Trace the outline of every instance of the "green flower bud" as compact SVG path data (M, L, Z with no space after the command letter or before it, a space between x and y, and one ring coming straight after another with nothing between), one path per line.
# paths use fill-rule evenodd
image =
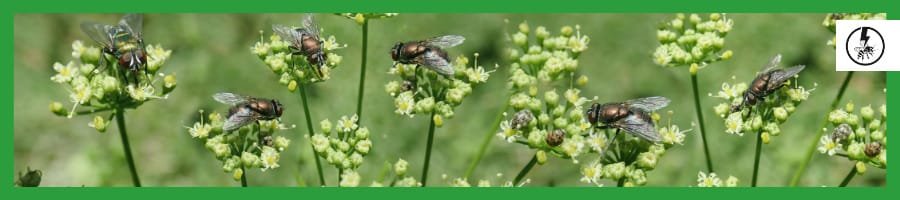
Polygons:
M857 127L859 124L859 118L857 115L853 114L848 114L846 118L845 119L845 123L846 123L854 127Z
M236 168L238 169L233 170L233 176L232 178L236 181L241 181L243 176L244 171L240 168Z
M860 116L866 121L872 121L874 117L874 111L871 106L866 106L860 109Z
M89 127L95 128L97 131L102 133L106 131L108 124L104 119L103 117L99 116L95 116L92 121L92 122L89 123Z
M752 120L750 124L753 131L759 130L763 125L763 121L761 116L757 115L752 119Z
M372 144L371 140L367 139L363 139L365 140L360 140L360 141L356 143L355 148L356 149L355 151L360 153L364 155L368 154L373 144Z
M537 161L538 164L542 165L546 163L547 161L547 156L546 152L542 150L538 150L535 155L535 157Z
M628 177L634 185L645 185L647 182L646 174L645 174L644 170L640 169L636 169L629 173L629 177Z
M551 106L557 106L559 101L559 97L558 92L557 94L555 90L553 90L545 92L544 98L547 104Z
M98 48L94 47L90 47L83 50L86 50L82 52L80 58L83 64L84 63L98 63L101 56L101 50Z
M535 35L538 40L541 41L550 36L550 32L543 26L538 26L535 30Z
M86 64L82 64L80 68L79 67L81 74L90 74L95 68L96 67L92 64L88 63Z
M785 108L781 107L777 107L773 109L773 113L775 117L779 122L783 122L787 119L788 115L789 115L787 110Z
M49 106L50 111L56 115L59 116L68 116L68 111L62 107L64 106L59 102L52 102Z
M848 156L850 158L853 160L863 160L867 158L864 151L865 151L865 145L866 144L853 141L850 144L847 148Z
M624 162L620 162L616 163L603 166L603 171L602 169L603 177L610 179L617 180L622 178L625 174L626 169Z
M868 125L868 129L871 131L875 131L880 129L882 121L878 119L874 119L873 121L872 119Z
M884 103L879 109L880 113L881 113L883 118L886 118L887 110L886 111L886 106Z
M429 113L433 111L435 105L435 101L433 97L429 97L416 102L414 110L418 113Z
M542 103L539 99L535 98L531 98L529 102L528 103L528 108L533 112L540 112L542 108Z
M865 174L866 170L866 166L865 163L861 162L856 162L855 166L858 174L860 175Z
M576 85L582 87L586 86L588 84L589 78L587 76L583 75L581 75L576 81Z
M828 121L835 125L836 126L845 122L849 114L846 111L842 110L835 110L831 112L830 112L828 116Z
M173 89L177 84L177 82L176 78L174 74L169 74L164 77L164 88L168 89L169 90Z
M355 133L356 139L360 140L364 140L369 138L370 132L368 128L364 127L359 127L361 128L357 129Z
M760 136L761 139L764 144L769 144L770 139L771 137L769 133L770 132L763 132Z
M520 47L525 47L528 45L527 40L527 35L523 33L519 32L512 35L512 40L514 44Z
M401 177L405 175L407 171L408 164L405 160L401 159L399 159L394 165L394 173L399 177Z
M256 155L249 152L243 152L241 156L241 161L243 166L250 168L257 167L261 166L261 162L260 158Z
M290 80L287 85L287 89L291 92L293 92L297 91L298 87L298 84L296 80Z
M550 116L545 113L542 113L538 116L538 120L540 124L549 124L551 119Z
M872 140L877 141L881 141L886 138L885 137L885 133L879 130L875 130L874 132L873 130L870 136Z
M649 152L643 152L638 155L638 157L637 166L642 168L643 169L651 170L654 169L657 164L659 155L655 154L657 153Z
M861 128L857 128L854 133L856 138L864 138L868 135L868 131L863 127L859 127Z
M331 122L327 120L324 120L320 121L320 127L324 134L330 134L332 130L332 126L333 127Z
M847 103L844 108L845 111L849 113L853 113L855 106L855 105L852 101L848 103Z
M560 117L561 118L556 118L553 122L554 126L562 128L567 126L568 124L568 120L564 118Z
M436 127L442 127L443 123L443 117L440 115L434 115L433 117L433 121Z
M337 149L342 152L348 152L350 148L350 144L344 141L339 141L336 146L337 146Z
M523 22L519 24L518 27L520 33L527 34L529 33L530 29L529 24L528 26L527 22Z

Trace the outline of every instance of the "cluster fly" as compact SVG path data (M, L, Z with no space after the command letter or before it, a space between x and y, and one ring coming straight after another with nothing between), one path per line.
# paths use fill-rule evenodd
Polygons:
M130 72L132 83L138 83L138 72L143 71L146 76L146 69L147 57L142 35L142 30L143 16L140 14L127 14L115 25L100 24L91 22L85 22L80 25L83 32L102 47L102 54L109 55L116 59L116 63L122 69ZM100 60L101 66L105 66L107 62L104 55ZM121 76L127 76L123 72Z
M233 106L230 108L223 126L223 131L228 132L236 130L252 123L259 123L258 120L272 120L280 117L283 112L283 107L280 102L274 99L265 99L239 95L231 93L218 93L212 96L216 101Z
M307 14L302 21L302 27L294 27L278 24L274 24L272 27L273 31L277 34L284 40L289 42L292 55L298 55L303 56L308 63L313 66L313 70L318 78L320 78L324 76L321 68L327 63L327 55L323 50L323 42L319 35L319 29L312 15Z
M765 67L765 69L756 76L747 90L742 95L743 100L741 104L733 105L730 112L737 112L743 107L756 105L757 102L764 100L764 98L782 88L787 80L795 76L806 67L803 65L799 65L784 69L776 69L781 61L781 55L776 55Z
M595 127L603 129L612 128L619 129L645 140L655 143L661 142L662 140L651 117L650 113L665 107L671 102L666 97L655 96L630 100L623 102L603 103L605 104L595 103L586 111L587 120Z
M416 64L417 66L423 66L445 76L453 76L454 70L450 64L450 60L448 54L444 49L460 45L466 39L462 36L456 35L445 35L424 40L401 42L396 43L391 49L390 54L393 61L395 61L394 65L398 64Z

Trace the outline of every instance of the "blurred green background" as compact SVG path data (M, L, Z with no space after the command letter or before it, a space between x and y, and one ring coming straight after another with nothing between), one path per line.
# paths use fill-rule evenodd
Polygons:
M581 25L581 32L591 37L589 48L579 60L579 73L588 75L590 82L582 91L583 96L598 96L601 101L618 101L643 96L660 95L674 100L666 109L675 111L675 123L686 129L695 119L687 68L663 68L652 63L651 54L657 45L655 30L659 23L673 18L673 14L402 14L393 18L371 21L363 123L373 134L374 149L361 168L362 185L369 185L383 170L385 162L394 162L400 157L410 162L410 174L420 177L428 123L426 116L412 119L394 114L392 98L384 92L384 84L393 78L387 74L391 62L388 51L395 42L457 33L467 38L464 44L449 50L453 55L480 53L479 63L487 67L497 64L501 66L486 84L478 86L456 111L456 117L445 121L444 127L437 130L428 185L446 185L452 178L462 176L481 143L504 104L508 62L501 57L510 44L504 34L514 30L519 22L526 21L533 27L543 25L556 34L562 25ZM272 23L299 25L301 14L146 14L144 25L145 42L174 50L162 72L177 74L179 87L165 100L149 103L126 115L133 152L142 183L147 186L236 186L240 185L221 169L221 163L198 141L189 136L185 127L193 123L200 109L224 112L228 108L209 97L214 93L226 91L279 99L285 104L284 123L298 125L284 135L293 141L281 158L281 168L265 172L251 170L248 175L250 186L279 186L318 185L298 94L289 92L248 48L259 40L259 30L265 30L268 37ZM736 52L731 60L713 64L700 72L699 82L710 144L716 171L722 178L733 175L741 179L740 186L749 186L755 140L751 134L741 137L724 133L723 120L714 114L712 107L722 101L704 95L720 91L720 85L734 76L748 82L767 60L777 53L784 54L783 65L806 64L808 68L801 73L803 85L819 84L811 96L782 127L783 132L763 148L759 181L762 186L786 185L823 120L844 76L834 70L834 50L824 43L834 36L820 24L826 14L729 14L736 24L726 40L726 48ZM92 41L80 31L79 23L86 21L113 23L119 19L119 14L30 14L14 16L15 58L15 131L14 135L15 173L30 167L43 171L43 186L132 186L116 127L102 134L87 126L92 117L84 116L68 119L53 115L47 108L52 101L67 102L67 90L48 80L54 73L52 63L70 61L71 41ZM360 66L361 27L351 20L331 14L318 14L317 18L324 35L331 35L350 46L337 52L345 57L329 81L312 86L310 104L314 122L354 114ZM688 132L686 144L668 150L655 170L648 173L648 186L696 186L697 172L706 170L698 131ZM480 179L492 180L495 184L512 179L534 152L519 144L510 144L494 137L484 158L470 180L473 184ZM527 186L581 186L579 166L568 160L551 158L547 164L536 166L527 177L533 181ZM822 156L817 151L801 184L809 186L837 185L853 165L844 158ZM855 76L842 102L853 101L859 106L884 104L885 74L864 72ZM867 174L855 178L850 185L885 186L885 171L871 167ZM329 186L336 184L336 170L323 164Z

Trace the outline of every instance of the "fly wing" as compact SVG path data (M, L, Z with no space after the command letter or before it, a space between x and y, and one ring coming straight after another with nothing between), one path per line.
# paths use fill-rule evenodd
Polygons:
M422 55L422 64L426 67L438 73L443 75L450 76L454 75L454 70L447 59L443 57L435 51L428 51Z
M227 120L224 123L222 128L225 132L229 132L237 129L252 123L256 121L258 117L256 113L251 110L247 108L240 108L238 111L229 116Z
M247 97L231 93L217 93L213 95L213 98L217 101L222 103L231 105L235 105L246 102L247 101Z
M130 34L135 37L140 37L142 32L143 15L141 14L130 14L123 16L123 17L119 22L119 26Z
M288 26L283 25L279 24L273 24L272 27L273 31L281 37L283 41L288 41L292 44L293 44L300 40L300 36L298 32L295 29Z
M83 32L96 42L106 47L110 46L113 42L110 33L115 31L114 27L110 25L107 25L90 22L84 22L80 24L80 26Z
M764 74L769 72L775 69L780 64L782 56L780 55L782 54L778 54L772 58L765 66L763 70L758 74Z
M798 65L793 67L787 68L783 70L773 71L769 78L769 80L766 88L772 90L777 89L783 85L785 81L795 76L804 69L805 69L805 65Z
M463 36L455 35L444 35L446 36L441 36L432 38L425 41L425 44L436 47L441 48L448 48L453 47L459 45L463 43L465 39Z
M317 36L319 35L319 30L320 30L312 14L306 14L303 19L302 22L303 27L308 33L312 35Z
M614 127L619 128L633 135L649 141L655 143L661 142L662 140L657 131L652 123L642 118L636 114L632 114L625 118L615 122L613 124Z
M625 102L631 108L638 109L646 112L650 112L658 110L663 108L667 106L670 102L670 100L664 97L658 96L654 96L652 97L648 97L630 100Z

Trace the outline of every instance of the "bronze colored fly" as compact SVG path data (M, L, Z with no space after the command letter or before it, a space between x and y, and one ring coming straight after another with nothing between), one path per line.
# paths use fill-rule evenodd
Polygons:
M454 75L454 69L450 64L450 60L448 54L444 49L456 46L462 44L465 39L463 36L455 35L446 35L418 41L398 42L392 48L390 54L395 63L406 64L416 64L417 66L423 66L436 72L443 75L450 76Z
M325 54L322 47L323 43L319 35L319 29L312 15L306 15L302 21L302 27L298 27L294 28L279 24L274 24L272 27L273 31L290 44L289 47L293 55L299 55L304 56L306 61L314 67L314 71L319 79L323 76L321 68L327 63L327 54Z
M258 123L258 120L272 120L280 117L283 112L283 107L281 103L273 99L265 99L239 95L231 93L218 93L212 96L217 101L222 103L231 105L223 127L223 131L228 132L235 130L254 122Z
M623 130L633 135L651 142L656 143L662 141L649 113L665 107L670 103L670 100L664 97L656 96L630 100L623 102L606 103L604 104L594 103L586 112L587 119L593 125L598 128L614 128Z
M733 105L730 112L737 112L743 107L756 105L757 102L764 100L765 97L773 93L782 87L787 80L793 77L803 70L806 66L800 65L784 69L776 69L781 61L781 55L777 55L766 65L765 69L756 76L747 90L742 95L743 100L741 104Z

